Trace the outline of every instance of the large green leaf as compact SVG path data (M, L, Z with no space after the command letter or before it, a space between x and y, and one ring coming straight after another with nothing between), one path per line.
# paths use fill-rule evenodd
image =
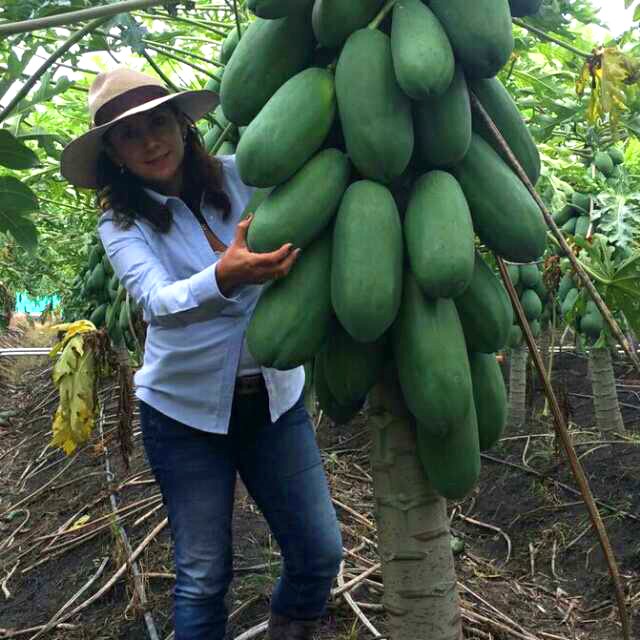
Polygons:
M0 129L0 165L16 170L32 168L38 164L38 158L32 150L20 142L6 129Z
M620 310L624 315L628 323L636 336L640 336L640 251L623 263L616 271L613 279L605 290L605 301L611 308Z
M600 193L599 200L601 207L598 212L599 222L598 226L599 232L604 233L611 243L624 249L632 249L640 239L640 194L636 193L629 194L621 193Z
M7 230L22 247L30 251L36 250L38 243L38 233L35 224L28 217L21 215L15 215L10 220Z
M14 215L19 215L31 212L38 209L38 203L37 198L32 190L15 177L9 176L0 176L0 225L2 225L5 218Z

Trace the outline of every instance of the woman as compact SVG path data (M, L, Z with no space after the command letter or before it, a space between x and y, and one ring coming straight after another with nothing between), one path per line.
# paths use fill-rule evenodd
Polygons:
M254 254L247 249L246 237L251 218L240 220L253 192L238 176L234 156L211 158L205 152L193 123L218 104L217 94L204 90L172 94L156 79L124 67L98 75L89 92L89 106L93 128L64 148L60 171L74 185L96 189L103 212L97 228L117 277L143 310L148 326L143 367L135 376L145 451L163 495L172 532L176 570L174 597L175 640L223 640L228 615L223 601L232 577L231 521L237 472L265 517L281 549L284 565L272 595L269 629L271 639L292 640L311 638L324 609L342 557L342 541L311 423L302 401L303 367L284 372L260 367L247 351L244 335L263 283L287 275L300 251L287 244L271 254Z

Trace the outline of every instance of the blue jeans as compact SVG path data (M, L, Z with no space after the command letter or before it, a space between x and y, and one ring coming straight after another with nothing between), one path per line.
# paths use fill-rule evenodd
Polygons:
M271 423L268 412L268 399L265 392L245 400L235 401L228 435L207 433L184 425L140 401L140 413L145 451L166 505L173 539L176 574L174 593L175 640L224 640L227 616L224 598L232 578L232 513L237 472L266 519L283 555L282 571L273 591L270 608L276 613L300 620L319 618L323 613L342 558L342 541L312 425L301 399L275 423Z

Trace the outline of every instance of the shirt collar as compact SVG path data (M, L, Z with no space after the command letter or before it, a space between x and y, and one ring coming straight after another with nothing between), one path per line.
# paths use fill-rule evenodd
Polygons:
M167 196L147 187L143 187L145 192L148 194L151 199L160 204L166 206L171 207L171 205L180 204L186 206L183 200L176 196ZM201 210L204 206L204 194L202 194L200 206L201 206Z

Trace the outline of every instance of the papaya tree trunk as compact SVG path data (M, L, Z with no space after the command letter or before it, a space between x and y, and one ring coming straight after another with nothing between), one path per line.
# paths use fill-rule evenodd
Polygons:
M525 423L526 409L526 379L528 356L528 350L525 344L511 350L509 384L509 416L508 423L510 427L518 427Z
M590 364L596 419L598 427L602 432L613 431L619 434L625 434L625 429L619 405L615 383L615 379L610 351L606 348L592 348L590 354Z
M462 636L461 615L445 500L436 494L428 482L417 454L415 426L406 409L396 411L389 401L389 390L380 384L370 395L370 424L372 435L372 446L370 459L375 498L379 553L381 558L384 587L383 601L388 618L390 639L397 640L460 640Z

